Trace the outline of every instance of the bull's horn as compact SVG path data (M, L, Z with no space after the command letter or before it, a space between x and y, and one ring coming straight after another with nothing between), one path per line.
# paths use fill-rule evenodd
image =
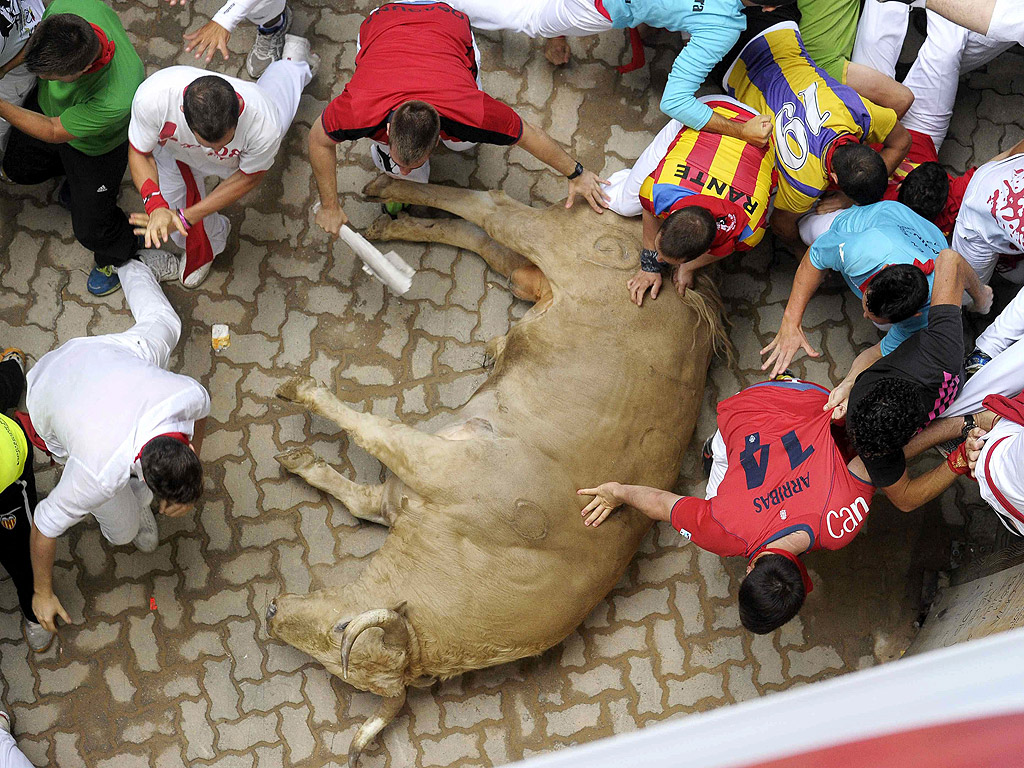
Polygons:
M406 701L406 690L403 688L400 694L395 696L384 697L376 712L364 722L353 738L348 755L348 761L350 768L355 768L362 752L395 717Z
M383 641L386 646L408 651L409 641L409 633L407 621L401 614L394 610L386 609L376 609L364 612L349 622L342 633L341 652L341 662L343 677L347 677L348 665L350 652L355 642L363 631L371 628L378 627L384 631Z

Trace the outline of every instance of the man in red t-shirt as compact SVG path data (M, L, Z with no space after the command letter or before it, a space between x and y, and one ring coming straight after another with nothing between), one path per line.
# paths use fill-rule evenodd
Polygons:
M442 2L407 1L386 3L371 13L360 27L355 72L342 93L329 104L309 134L310 157L321 200L316 224L334 236L348 220L338 200L336 173L336 144L344 140L372 139L371 154L375 166L390 175L424 183L429 180L429 157L439 142L458 152L480 143L518 145L569 179L568 208L579 194L600 214L608 203L600 185L607 184L572 158L548 134L522 120L513 109L482 92L479 76L479 55L467 16Z
M831 412L824 410L830 392L819 385L787 378L754 385L718 404L718 432L709 440L711 464L706 500L651 488L610 483L577 492L595 497L582 511L585 525L598 526L618 505L629 505L654 520L670 522L686 539L721 557L742 556L750 560L739 594L739 613L744 627L761 635L782 626L798 612L812 586L798 555L818 549L836 550L849 544L857 535L868 513L874 487L853 471L865 472L846 442L844 430L832 423ZM937 495L958 477L944 463L911 482L917 507Z

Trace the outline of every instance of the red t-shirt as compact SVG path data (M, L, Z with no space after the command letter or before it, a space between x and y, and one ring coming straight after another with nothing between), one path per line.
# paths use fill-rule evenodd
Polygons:
M683 497L672 507L671 525L700 547L720 556L751 556L775 540L795 531L803 530L811 536L811 549L839 549L854 540L868 511L874 487L850 474L847 461L831 432L831 413L822 410L828 398L828 390L807 382L766 382L748 388L718 404L718 425L727 449L728 469L712 500Z
M932 139L925 134L911 129L912 144L907 156L891 177L883 199L894 201L898 200L899 188L907 175L921 164L927 162L939 162ZM951 235L968 186L977 168L973 167L960 176L949 175L949 191L946 204L942 211L933 221L946 236Z
M373 11L359 28L360 49L355 61L355 72L342 93L327 106L321 118L325 133L337 142L368 137L383 143L387 142L386 126L392 112L407 100L421 100L434 106L440 114L442 140L508 145L517 143L522 136L523 122L514 110L479 90L473 37L467 16L443 2L422 4L388 3Z

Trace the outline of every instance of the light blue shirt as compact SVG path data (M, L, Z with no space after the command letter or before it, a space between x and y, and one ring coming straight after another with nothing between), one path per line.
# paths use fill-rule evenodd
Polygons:
M663 112L687 126L699 130L707 124L713 113L710 107L698 101L695 94L711 71L736 43L746 24L741 0L604 0L604 6L615 28L632 28L643 23L675 32L689 31L691 38L673 64L660 105Z
M838 215L828 231L817 238L810 248L809 257L813 266L820 270L829 269L840 272L853 293L860 299L863 295L862 286L879 271L892 264L931 264L933 269L936 256L947 246L945 238L937 226L919 216L905 206L895 201L883 201L867 206L855 206ZM919 314L893 325L881 342L882 355L889 354L914 333L928 326L928 305ZM933 270L927 274L929 301L934 280Z

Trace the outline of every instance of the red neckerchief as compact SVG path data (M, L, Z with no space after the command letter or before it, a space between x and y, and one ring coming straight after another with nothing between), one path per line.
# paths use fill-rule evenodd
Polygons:
M986 409L1010 421L1019 425L1024 425L1024 393L1022 393L1011 399L1001 395L989 395L984 398L983 405Z
M832 160L834 152L838 147L853 143L859 143L858 139L852 134L843 134L836 137L830 145L826 153L825 160L825 169L828 174L832 174Z
M922 262L915 258L913 265L923 272L925 276L932 275L935 269L934 259L930 259L926 262ZM886 264L865 280L859 287L862 294L864 293L874 277L891 264Z
M813 590L813 585L805 566L797 555L789 551L777 548L766 548L761 552L776 554L784 557L797 565L799 570L805 591L805 595L810 594Z
M90 74L98 71L112 60L115 52L115 42L109 39L105 33L99 26L90 23L101 45L101 52L90 68L82 74Z
M138 461L140 458L142 453L147 445L155 439L162 437L170 437L182 443L187 446L190 444L190 440L186 434L178 432L171 432L167 433L163 433L155 436L146 442L133 461Z

